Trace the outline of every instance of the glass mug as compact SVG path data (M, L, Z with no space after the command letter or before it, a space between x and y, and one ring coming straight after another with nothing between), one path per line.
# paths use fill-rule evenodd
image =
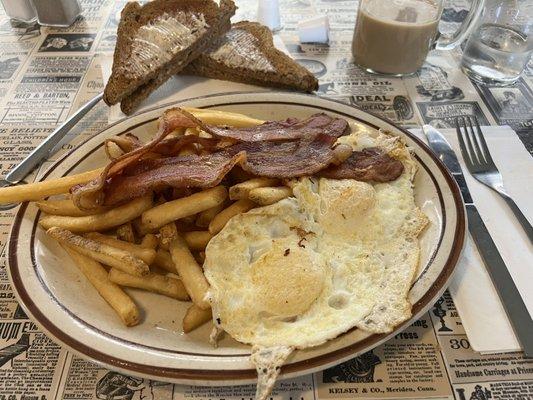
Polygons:
M439 37L438 27L443 7L443 0L360 0L359 7L352 45L352 50L355 62L367 72L398 76L414 74L423 64L430 49L448 50L455 47L463 41L478 18L483 8L483 0L473 0L471 8L460 29L450 38Z

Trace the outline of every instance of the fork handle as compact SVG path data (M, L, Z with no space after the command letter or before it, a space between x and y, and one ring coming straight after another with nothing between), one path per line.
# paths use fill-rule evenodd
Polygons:
M533 228L529 221L519 208L511 197L504 193L500 193L511 209L522 226L528 237L531 243L533 243Z

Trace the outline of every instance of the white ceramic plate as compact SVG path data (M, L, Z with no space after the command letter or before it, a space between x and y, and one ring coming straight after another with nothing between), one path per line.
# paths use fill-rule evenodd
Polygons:
M215 350L208 342L209 324L187 335L181 333L181 321L188 304L142 291L128 290L144 312L142 324L127 329L81 274L64 251L38 227L39 211L33 204L24 203L16 215L9 244L9 275L17 296L25 310L45 332L80 355L119 371L152 379L192 384L213 385L252 383L257 375L248 358L250 348L226 337ZM319 347L295 352L282 369L282 376L286 378L310 373L339 363L371 349L399 332L427 311L446 288L463 246L465 230L465 215L458 187L443 165L424 144L404 130L383 119L347 105L313 96L284 93L239 93L206 97L182 101L179 105L239 112L264 120L277 120L289 117L303 118L319 111L347 119L352 125L362 124L387 130L402 137L413 149L420 168L415 181L416 202L430 218L431 224L421 237L422 251L419 272L410 292L410 298L413 304L413 317L389 334L373 335L354 329ZM105 138L130 132L145 140L156 132L156 121L165 106L132 117L111 126L81 145L51 167L43 179L48 179L81 172L104 165L106 157L102 146Z

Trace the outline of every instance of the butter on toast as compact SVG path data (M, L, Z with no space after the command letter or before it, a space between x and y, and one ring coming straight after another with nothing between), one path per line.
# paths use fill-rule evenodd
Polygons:
M154 0L142 6L135 2L128 3L122 12L117 35L117 42L114 55L112 73L104 91L104 100L109 105L121 102L121 109L129 115L149 94L162 84L171 76L177 73L208 47L210 43L228 30L230 26L229 20L236 10L233 0L220 0L220 7L212 0Z
M197 75L216 79L236 81L264 86L285 88L311 92L318 89L318 82L314 75L287 55L274 47L272 33L268 28L256 22L243 21L231 25L231 29L208 49L183 69L181 74Z

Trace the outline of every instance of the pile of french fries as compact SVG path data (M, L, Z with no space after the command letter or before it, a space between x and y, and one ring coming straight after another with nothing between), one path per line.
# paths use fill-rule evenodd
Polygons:
M182 329L186 334L212 319L210 304L206 295L210 287L204 275L202 265L205 259L205 249L212 237L222 230L230 219L255 207L272 204L292 195L292 189L276 178L253 177L238 169L232 171L222 185L187 195L180 195L179 191L169 199L159 195L155 201L153 195L137 198L125 204L90 212L79 209L66 194L73 185L84 183L98 176L102 172L102 168L81 174L27 185L0 189L0 204L33 200L43 214L39 222L40 226L66 250L76 265L98 292L114 310L126 326L133 326L140 323L140 313L137 304L122 288L135 288L149 291L181 301L192 301L183 319ZM187 109L204 122L215 125L252 126L263 122L240 114L205 110ZM126 152L119 139L106 141L105 152L111 160ZM187 128L172 133L176 135L197 134L208 138L208 134L195 128ZM182 154L203 151L193 146L181 150ZM62 194L61 198L47 198Z

